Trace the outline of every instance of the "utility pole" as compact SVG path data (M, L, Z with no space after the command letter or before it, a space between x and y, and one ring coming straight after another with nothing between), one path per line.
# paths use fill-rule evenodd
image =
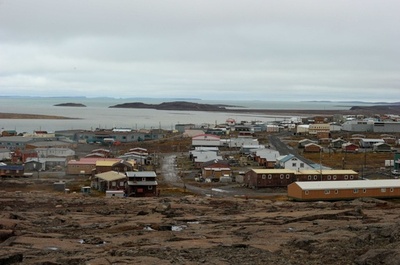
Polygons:
M322 175L322 152L323 148L321 148L320 151L320 176L321 182L323 180Z

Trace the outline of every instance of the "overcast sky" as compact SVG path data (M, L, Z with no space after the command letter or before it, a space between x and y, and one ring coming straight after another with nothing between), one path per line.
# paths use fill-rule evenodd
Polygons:
M313 1L257 0L236 1L222 0L0 0L0 95L68 96L151 97L189 97L205 99L282 100L333 100L400 101L400 0L317 0Z

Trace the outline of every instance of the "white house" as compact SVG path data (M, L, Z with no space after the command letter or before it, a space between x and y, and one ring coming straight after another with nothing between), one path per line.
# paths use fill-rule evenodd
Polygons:
M239 137L237 138L232 138L227 141L228 146L231 148L239 148L243 146L259 146L259 142L258 139L246 137Z
M284 156L277 157L276 164L278 168L282 168L292 170L298 171L303 170L313 169L313 167L305 162L299 159L293 155L291 154Z
M11 151L6 148L0 148L0 161L8 160L11 159Z
M38 156L42 158L47 157L71 157L75 156L75 151L69 148L64 148L53 147L49 148L35 148L36 153L37 151Z
M192 146L215 146L213 147L222 145L221 144L220 141L220 137L219 137L215 135L205 134L202 134L192 137Z

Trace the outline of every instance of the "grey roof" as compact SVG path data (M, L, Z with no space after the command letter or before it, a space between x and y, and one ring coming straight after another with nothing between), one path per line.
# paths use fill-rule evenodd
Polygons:
M0 137L0 142L23 142L25 143L33 141L33 138L29 137L17 136L8 136L6 137Z
M133 186L153 186L158 185L157 181L127 181L128 185Z
M153 171L128 171L127 173L126 171L126 176L129 177L156 177L156 173Z

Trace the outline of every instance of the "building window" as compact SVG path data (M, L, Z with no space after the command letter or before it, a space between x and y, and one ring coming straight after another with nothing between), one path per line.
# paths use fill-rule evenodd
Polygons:
M144 177L142 177L142 181L146 181L146 178Z
M324 194L330 194L330 190L324 190Z
M394 188L390 188L390 192L394 192Z
M292 163L292 167L296 167L297 165L297 163Z
M124 187L124 182L122 180L120 183L121 188L123 185Z
M288 174L286 174L286 179L289 179L290 177L290 175Z
M368 191L365 189L363 189L363 193L366 193Z
M337 176L335 175L333 175L333 180L336 180L337 178Z
M262 176L262 179L266 179L266 175L264 173Z
M338 194L338 190L336 188L335 193L336 194Z
M317 180L317 175L314 175L314 180Z
M358 193L358 189L353 189L353 193Z
M282 174L280 174L280 179L283 179L284 177L284 175Z
M304 163L300 163L300 168L304 168Z
M312 176L310 175L308 175L308 180L312 180Z
M345 175L344 178L346 181L348 179L348 175Z
M304 191L305 195L309 195L309 191L307 190Z
M329 180L331 180L331 175L328 175L327 178Z
M115 187L116 185L116 181L113 181L112 183L112 187Z
M386 188L381 188L381 192L384 193L386 192Z
M353 175L350 175L350 179L353 179Z
M148 190L152 190L153 188L153 186L148 186Z
M270 173L268 176L268 179L272 179L272 175Z

